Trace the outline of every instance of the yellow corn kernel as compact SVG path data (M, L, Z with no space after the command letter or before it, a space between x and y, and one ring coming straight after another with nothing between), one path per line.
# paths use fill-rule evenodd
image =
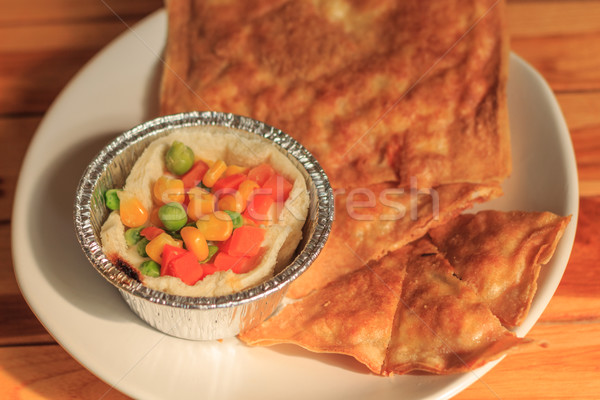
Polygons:
M146 246L146 252L151 259L157 263L161 264L162 260L162 255L163 249L166 244L182 248L183 246L182 241L175 239L165 232L164 232L159 235L150 241Z
M201 261L205 260L208 257L209 251L207 242L204 236L199 229L189 226L187 226L181 229L180 233L183 240L187 249L188 250L192 251L198 260Z
M245 174L248 172L249 168L235 165L231 165L229 166L228 166L224 173L225 177L237 174Z
M210 193L198 187L189 189L188 193L189 199L187 210L188 217L193 220L199 220L202 216L213 213L215 208L215 196L211 193Z
M241 195L237 192L234 194L229 194L224 196L219 199L218 203L218 209L225 211L225 210L238 212L240 213L244 211L246 207L246 203Z
M204 236L206 240L221 241L225 241L231 236L233 229L233 223L230 216L223 211L218 211L203 217L196 222L196 225L199 230Z
M153 186L153 198L156 204L161 205L173 202L183 203L185 199L185 192L183 180L171 178L167 176L160 176Z
M119 212L122 223L126 226L132 228L138 227L147 222L149 215L148 211L146 210L141 201L131 194L123 191L119 192L120 206Z
M255 181L247 179L243 181L240 185L238 189L238 193L241 195L244 204L247 204L247 202L250 198L251 195L253 191L260 188L260 187Z
M226 171L227 167L224 161L218 160L213 163L205 174L203 178L202 183L207 187L212 187L221 176Z

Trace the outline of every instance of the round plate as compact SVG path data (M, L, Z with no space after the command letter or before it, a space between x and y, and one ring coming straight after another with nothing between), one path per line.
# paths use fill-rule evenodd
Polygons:
M156 115L161 67L160 56L165 45L166 13L159 11L144 20L104 49L71 81L54 103L41 123L26 155L17 189L13 214L12 248L16 276L25 299L44 326L73 357L105 382L134 398L289 399L375 398L432 399L448 398L468 386L496 364L492 363L473 372L449 376L397 376L385 378L369 374L367 369L350 357L312 353L291 345L283 345L270 348L249 348L236 339L219 342L194 342L167 336L153 329L136 317L113 287L94 271L78 245L73 228L72 207L78 180L86 166L107 142L121 132ZM513 174L505 184L505 196L485 205L486 208L550 211L573 216L553 259L542 271L537 292L528 317L517 333L522 336L534 325L556 289L568 260L577 224L578 190L574 153L567 128L553 94L540 76L519 58L513 55L510 60L509 105L513 155Z

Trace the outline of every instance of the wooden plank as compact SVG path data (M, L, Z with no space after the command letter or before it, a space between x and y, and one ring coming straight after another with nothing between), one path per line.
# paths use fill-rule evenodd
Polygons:
M600 2L587 0L551 1L536 1L508 0L506 13L507 17L509 34L512 36L525 37L553 36L592 33L598 33L598 22L600 18Z
M579 180L580 184L580 192L582 196L591 196L600 195L600 141L597 140L600 135L600 92L594 91L595 92L575 93L561 93L557 94L558 101L565 116L571 135L574 147L578 169Z
M545 322L600 322L600 299L598 295L600 291L600 268L596 268L600 255L600 237L597 233L597 224L600 219L600 197L593 198L582 198L580 202L580 212L575 241L569 262L560 284L553 298L539 320Z
M30 0L26 1L0 0L0 25L9 25L56 22L64 22L84 19L88 20L102 18L113 19L115 13L121 17L144 16L163 6L163 0L102 0L92 1L70 0Z
M527 38L511 37L511 46L512 50L529 62L548 82L554 91L569 91L600 90L600 33L593 34L577 35L570 36Z
M600 197L581 199L580 204L579 222L577 228L575 243L568 266L556 294L560 296L568 296L584 298L598 298L600 291L600 270L597 266L600 259L600 237L598 234L598 221L600 221ZM598 311L598 316L600 316L600 307Z
M12 208L18 176L23 158L30 141L40 121L40 117L26 117L22 118L0 118L0 153L0 223L6 223L11 219ZM6 235L6 240L9 240L9 235ZM0 294L2 290L0 287Z
M481 399L597 399L600 392L600 381L597 368L600 363L600 323L590 323L588 324L537 324L527 336L548 342L546 348L536 346L516 354L510 354L493 369L465 391L455 397L456 400Z
M0 298L3 298L7 296L16 296L21 294L17 284L12 263L10 233L11 233L10 224L4 223L0 225L0 258L5 261L0 264ZM0 324L0 331L3 325L12 323L9 319L5 322ZM5 311L3 307L0 307L0 318L3 318L2 315Z
M0 332L0 346L19 345L23 344L42 343L50 344L56 342L37 319L23 298L20 294L13 294L11 295L0 295Z
M42 113L47 109L53 100L75 74L90 58L120 34L136 23L139 19L126 19L125 24L117 19L107 22L87 22L67 24L49 24L37 26L16 26L0 27L0 115L20 113Z
M600 33L597 22L600 18L600 3L587 1L561 1L557 2L541 1L539 2L509 2L507 9L507 18L512 50L529 62L545 77L554 90L600 90Z
M6 262L0 263L0 346L20 344L43 343L54 343L53 339L37 319L26 303L21 294L16 281L13 268L10 245L10 224L0 224L0 258Z
M142 18L129 18L122 20L116 18L110 20L74 22L65 24L19 25L0 26L0 54L5 54L10 56L23 53L59 51L70 51L96 49L102 48L111 40L134 26Z
M80 365L61 348L57 345L43 345L41 346L25 346L0 348L0 386L3 398L12 399L108 399L127 399L127 397L100 380Z
M69 81L100 48L76 51L57 51L44 53L40 52L18 55L6 56L6 54L0 54L0 116L19 114L44 113L55 98Z

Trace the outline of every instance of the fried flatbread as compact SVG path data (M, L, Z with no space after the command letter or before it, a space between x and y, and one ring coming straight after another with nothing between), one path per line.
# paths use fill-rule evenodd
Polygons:
M394 315L398 301L405 271L404 267L410 255L410 248L406 248L354 272L346 275L304 298L286 306L282 311L257 327L241 334L239 338L248 344L266 346L281 343L293 343L315 352L339 353L352 356L365 365L372 371L379 374L384 360L387 346L391 333Z
M529 343L529 340L519 338L503 327L499 321L468 285L462 282L453 275L454 271L448 262L427 239L421 239L414 247L412 260L406 266L406 273L401 293L401 301L397 308L393 329L382 374L403 374L413 371L424 371L437 374L448 374L471 370L500 357L511 349Z
M431 189L419 189L412 187L399 188L397 183L389 182L350 190L336 195L335 218L329 239L320 255L306 272L291 284L287 297L299 298L339 277L362 267L369 261L377 259L386 253L396 250L408 243L421 237L432 227L444 223L461 212L477 203L489 200L501 194L501 187L472 184L455 184L445 185Z
M171 0L167 2L169 23L164 72L161 85L161 114L207 109L235 113L262 120L291 134L312 152L324 167L335 187L344 188L396 180L402 186L409 185L411 177L418 177L421 185L429 187L458 182L501 182L510 172L510 151L506 99L508 50L504 18L504 2L492 0L456 0L437 2L414 0L323 1L317 0L289 1L254 0L242 1Z
M504 212L488 210L473 214L466 214L450 221L446 224L435 228L430 233L432 240L445 255L456 271L457 276L470 285L496 316L507 326L518 326L527 315L537 287L537 281L541 266L550 260L571 217L561 217L549 212Z
M441 374L470 370L500 356L513 347L526 342L505 329L469 287L453 276L453 269L428 239L421 239L383 257L354 272L343 276L324 287L291 304L259 326L243 333L239 337L248 344L269 346L281 343L293 343L312 351L344 354L352 356L378 375L401 374L416 370L428 371Z

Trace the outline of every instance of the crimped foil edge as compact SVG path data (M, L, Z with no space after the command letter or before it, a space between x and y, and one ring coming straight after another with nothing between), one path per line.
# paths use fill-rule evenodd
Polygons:
M264 123L247 117L227 113L209 112L189 112L157 118L137 126L120 135L102 150L90 164L84 173L77 188L74 210L74 221L78 240L87 258L106 279L125 293L158 304L184 309L194 309L205 310L237 306L263 298L279 290L287 290L287 285L305 271L316 258L323 247L329 235L334 214L333 192L327 177L317 160L298 142L280 130ZM254 287L225 296L207 297L192 297L171 295L148 288L125 274L110 262L104 254L91 222L93 189L109 164L122 152L133 144L158 137L174 129L200 125L217 125L240 129L257 134L273 142L283 153L303 167L309 178L309 191L314 190L314 196L309 196L316 206L310 208L308 217L312 222L312 230L303 250L284 270L270 279Z

